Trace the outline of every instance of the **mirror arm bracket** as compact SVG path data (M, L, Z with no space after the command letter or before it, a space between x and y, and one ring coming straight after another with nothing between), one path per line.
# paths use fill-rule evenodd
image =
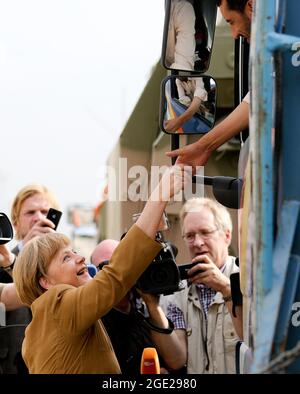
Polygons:
M171 137L171 149L172 151L178 149L179 147L179 135L177 134L172 134ZM174 165L176 161L177 157L172 157L172 165Z

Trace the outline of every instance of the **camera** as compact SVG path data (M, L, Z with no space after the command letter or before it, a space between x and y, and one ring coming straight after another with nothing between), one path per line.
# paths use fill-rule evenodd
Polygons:
M156 241L162 245L162 249L157 255L152 262L140 277L136 283L135 287L146 293L157 294L162 294L166 295L171 294L181 289L180 284L180 275L175 260L177 253L177 248L168 241L165 242L163 236L162 231L169 229L170 227L167 215L164 211L156 235ZM141 213L133 214L133 223L137 220Z
M162 245L162 249L154 259L148 267L140 277L136 283L136 287L144 292L154 294L162 294L166 295L171 294L182 289L181 282L180 273L175 260L176 255L176 251L175 247L168 242L159 241Z
M0 245L5 244L13 239L13 229L9 219L8 218L4 213L0 213Z
M159 294L168 295L184 289L184 285L181 281L189 278L187 271L198 263L190 263L178 266L177 265L175 260L177 253L177 248L169 242L162 240L162 235L159 231L156 235L156 241L161 243L162 247L161 251L157 255L135 284L135 288L147 293L159 295ZM96 267L100 271L105 265L109 264L109 260L105 260ZM121 239L125 236L125 232Z
M161 244L162 248L160 251L148 267L142 274L136 282L135 287L145 293L169 295L184 289L185 285L181 282L190 277L187 273L187 271L199 263L192 263L177 265L175 260L178 251L176 247L168 241L164 241L162 231L170 228L167 215L164 212L158 230L154 239ZM133 214L133 221L136 221L140 214ZM199 269L194 275L198 274L200 271ZM126 233L122 235L121 240L125 235ZM109 263L106 260L104 264Z
M146 293L168 295L183 289L184 287L182 280L188 279L187 271L198 263L191 263L178 266L175 259L178 251L177 248L168 241L164 241L163 235L161 231L168 229L169 225L168 219L165 213L164 214L157 233L156 234L156 241L162 244L162 248L161 250L137 281L135 287ZM138 218L138 214L134 215L134 219Z
M187 275L187 271L199 263L189 263L177 266L175 258L177 254L177 249L169 242L162 242L163 248L155 258L150 265L139 278L136 284L136 287L146 293L168 295L181 290L185 287L182 281L198 274L202 270L199 270L191 276Z
M187 271L198 263L190 263L178 266L175 259L178 251L176 247L170 241L165 241L161 231L169 229L169 222L166 213L163 214L155 239L161 244L162 248L158 254L139 278L135 284L135 288L140 290L143 292L158 295L160 294L167 295L183 290L185 286L182 282L190 277L187 273ZM98 271L110 262L107 260L97 266ZM136 221L140 214L133 214L133 221ZM121 236L121 240L125 237L126 233ZM194 275L195 275L202 271L198 270Z

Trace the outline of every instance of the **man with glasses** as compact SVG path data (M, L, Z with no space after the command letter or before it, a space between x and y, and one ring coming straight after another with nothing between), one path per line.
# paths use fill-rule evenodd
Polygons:
M189 280L185 289L165 298L162 303L167 313L167 317L174 323L175 331L188 355L187 366L187 372L200 374L207 373L236 373L235 358L236 345L241 335L241 321L231 315L232 303L231 296L230 277L232 273L238 272L238 268L235 263L235 258L229 255L228 249L231 242L232 224L230 216L226 208L209 198L194 198L187 201L183 207L181 212L182 234L190 253L192 262L197 264L188 271Z

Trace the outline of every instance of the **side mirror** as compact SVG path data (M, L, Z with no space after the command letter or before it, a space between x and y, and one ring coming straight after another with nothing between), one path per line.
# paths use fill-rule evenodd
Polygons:
M171 134L205 134L213 128L215 122L216 108L216 100L217 90L215 80L209 76L176 76L172 75L164 79L162 83L160 110L160 128L165 132Z
M0 213L0 245L5 244L13 239L13 229L9 219L8 218L4 213Z
M217 4L216 0L167 0L166 5L164 31L162 53L162 63L164 67L171 70L190 71L196 71L200 73L206 72L209 68L215 31L217 12Z

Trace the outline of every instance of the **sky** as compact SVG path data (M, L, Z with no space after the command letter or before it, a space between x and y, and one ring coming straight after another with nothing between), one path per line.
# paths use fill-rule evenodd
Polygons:
M0 0L0 210L9 214L12 200L20 188L30 183L40 183L50 188L57 196L64 212L70 204L85 203L95 205L100 199L105 180L105 163L151 74L152 69L160 58L164 17L164 0Z

